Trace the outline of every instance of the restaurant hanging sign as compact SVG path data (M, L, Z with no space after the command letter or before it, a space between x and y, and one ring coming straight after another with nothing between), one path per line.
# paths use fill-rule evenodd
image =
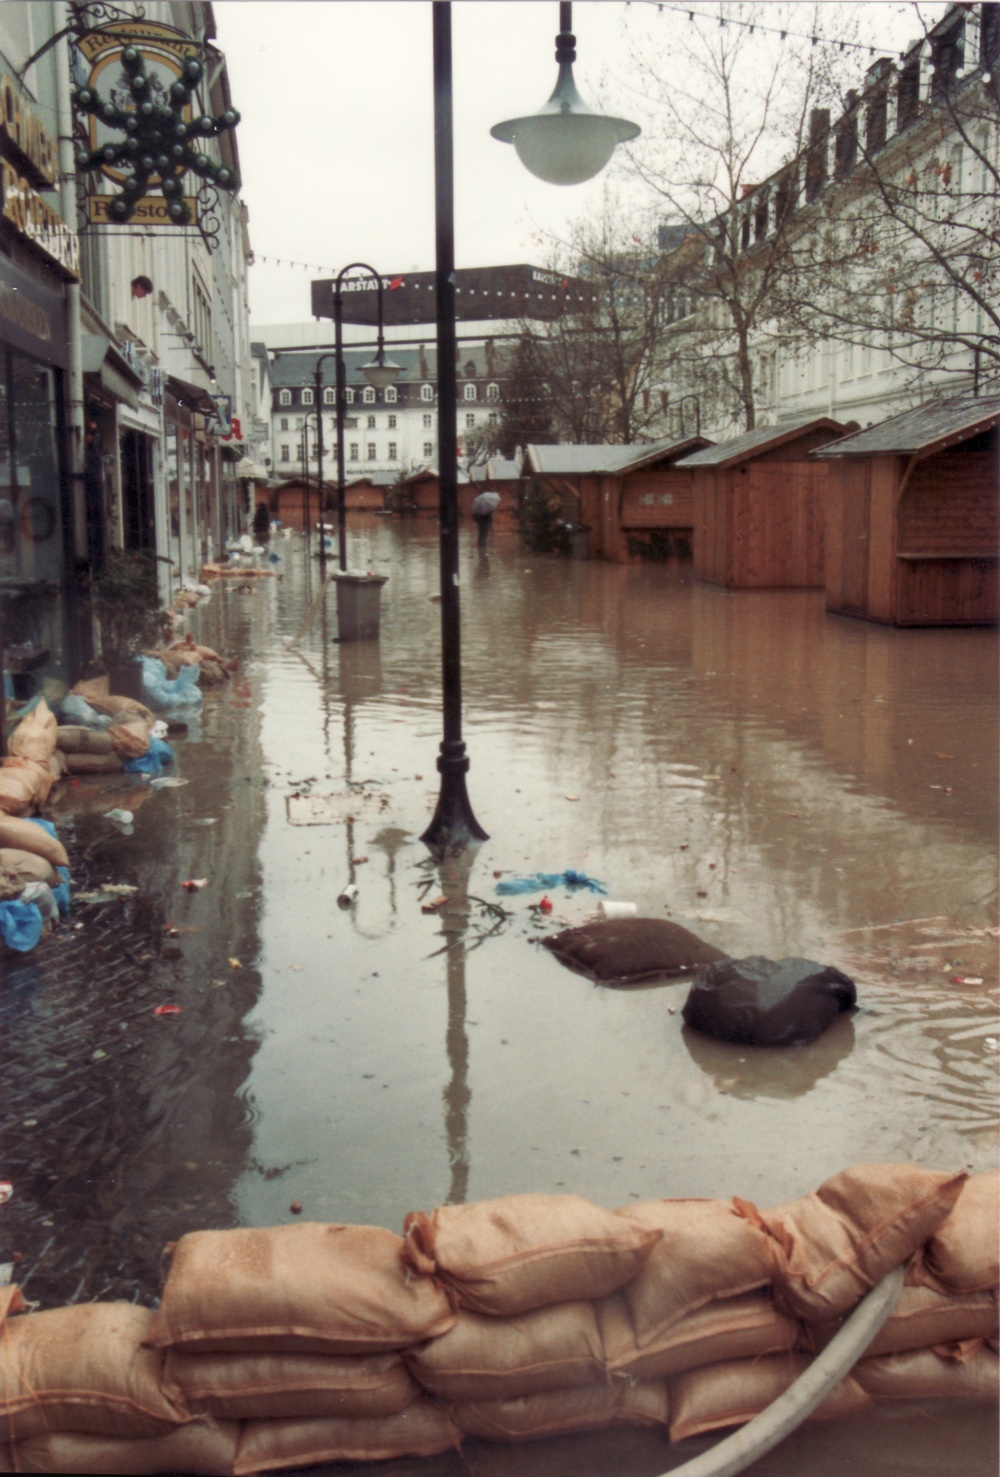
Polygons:
M73 104L87 119L87 146L77 152L77 169L110 183L116 192L88 194L88 222L97 225L187 226L199 223L199 196L185 191L185 175L192 172L208 186L232 192L240 185L235 170L205 153L206 141L225 133L238 123L240 114L230 107L216 117L205 111L205 68L200 45L173 28L151 21L128 19L80 35L76 45L91 67L86 86L74 90Z

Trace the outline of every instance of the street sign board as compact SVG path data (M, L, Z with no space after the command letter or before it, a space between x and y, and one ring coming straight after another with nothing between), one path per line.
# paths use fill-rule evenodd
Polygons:
M593 299L593 287L584 280L524 264L456 269L456 318L462 321L529 318L551 319L567 311L572 312ZM412 326L436 322L436 272L413 272L382 277L385 326ZM378 322L377 284L371 276L346 277L341 284L344 323L376 327ZM333 319L335 278L312 281L312 316Z

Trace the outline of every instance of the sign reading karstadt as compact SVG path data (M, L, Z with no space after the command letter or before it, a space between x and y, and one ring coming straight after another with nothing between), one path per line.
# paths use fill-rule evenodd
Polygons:
M461 321L530 318L550 319L592 303L593 285L581 279L541 270L525 264L486 267L457 269L455 275L457 318ZM384 321L387 326L433 323L436 316L436 272L413 272L382 277ZM340 289L344 323L373 326L378 325L377 282L371 277L344 278ZM312 281L312 316L333 318L335 278Z

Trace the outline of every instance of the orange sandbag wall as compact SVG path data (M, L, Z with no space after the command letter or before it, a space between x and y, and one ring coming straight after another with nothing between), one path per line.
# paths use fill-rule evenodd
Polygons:
M28 1313L17 1287L0 1288L0 1402L10 1470L29 1472L249 1474L323 1462L428 1455L459 1447L465 1436L510 1443L628 1423L658 1429L673 1442L746 1422L774 1401L806 1369L866 1293L895 1267L906 1265L906 1285L896 1309L851 1372L813 1414L815 1419L845 1416L876 1401L935 1397L997 1399L998 1176L939 1173L903 1164L849 1168L800 1199L763 1211L743 1200L655 1200L610 1212L574 1195L528 1194L410 1214L400 1237L382 1228L298 1222L275 1228L193 1232L168 1249L169 1272L157 1312L124 1303L99 1303Z

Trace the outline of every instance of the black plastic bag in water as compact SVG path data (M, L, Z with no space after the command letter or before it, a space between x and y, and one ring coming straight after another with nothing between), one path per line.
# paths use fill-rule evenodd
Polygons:
M836 968L801 958L787 958L777 962L758 955L742 959L724 959L700 968L694 979L682 1012L685 1023L693 1029L721 1040L760 1046L787 1046L811 1041L823 1033L839 1013L853 1009L857 1001L855 982Z

